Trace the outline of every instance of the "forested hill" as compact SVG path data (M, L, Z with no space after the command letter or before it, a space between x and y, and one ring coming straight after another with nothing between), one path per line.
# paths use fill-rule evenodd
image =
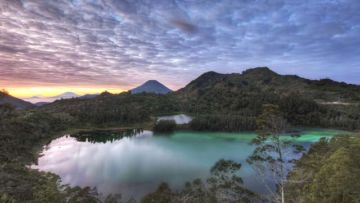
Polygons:
M206 96L211 93L218 92L237 93L241 92L246 93L261 93L265 94L270 93L280 96L287 96L293 94L298 94L307 98L315 100L321 103L327 102L329 105L332 101L335 104L342 104L360 101L360 86L338 82L329 79L313 80L306 79L293 75L280 75L266 67L260 67L252 69L248 69L241 74L237 73L227 74L222 74L214 72L207 72L191 82L185 87L178 92L186 96L197 97Z
M29 102L27 102L23 100L16 98L10 95L6 92L4 91L0 91L0 105L7 104L12 106L16 108L17 109L27 109L32 108L35 106Z
M241 126L248 130L255 128L255 119L261 112L264 104L273 104L278 105L288 121L295 125L318 127L334 127L351 129L356 128L360 125L360 86L333 81L328 79L316 80L311 80L292 75L281 75L273 71L266 67L258 67L260 68L248 69L242 73L224 74L213 72L207 72L191 82L186 86L175 93L183 108L187 112L202 115L206 114L211 115L198 120L198 129L206 129L216 125L216 120L227 120L223 123L219 123L218 127L225 126L229 129L234 129L234 126Z

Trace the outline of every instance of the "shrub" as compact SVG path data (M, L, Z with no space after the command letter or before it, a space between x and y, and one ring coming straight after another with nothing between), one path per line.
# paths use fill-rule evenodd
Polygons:
M162 132L166 133L173 132L176 128L176 124L174 120L161 120L159 121L155 124L155 125L153 129L154 132L160 132L160 133Z

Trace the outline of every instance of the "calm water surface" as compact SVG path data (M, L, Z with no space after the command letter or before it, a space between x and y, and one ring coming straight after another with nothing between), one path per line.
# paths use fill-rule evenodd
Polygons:
M31 167L44 171L52 172L59 175L63 183L73 186L86 186L97 187L98 191L104 194L115 193L121 193L126 197L134 196L138 198L147 193L155 190L159 183L167 182L174 188L181 188L186 181L190 181L196 178L206 178L212 165L218 160L223 158L237 161L243 164L240 174L243 178L247 187L258 192L266 192L261 181L256 179L256 175L246 163L246 159L255 148L248 143L255 137L255 133L232 133L210 132L176 132L169 136L156 136L150 131L135 132L135 136L104 140L97 142L93 139L80 139L66 135L52 141L49 145L45 146L37 164ZM311 143L318 141L322 137L330 137L343 132L335 130L309 130L301 132L302 136L296 141L308 148Z

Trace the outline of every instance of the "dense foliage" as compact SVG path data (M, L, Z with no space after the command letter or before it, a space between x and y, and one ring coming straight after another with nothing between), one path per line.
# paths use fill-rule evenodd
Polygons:
M271 184L267 187L276 186L278 189L263 196L270 202L280 202L285 203L286 201L284 193L287 173L291 167L291 164L294 160L289 159L289 153L301 153L303 149L302 145L298 145L294 142L288 139L282 139L282 136L289 131L287 121L283 117L282 113L279 111L279 107L274 105L265 105L262 114L257 119L257 137L252 141L256 146L256 148L246 161L252 166L258 177L260 177L266 185Z
M144 197L141 202L144 203L180 203L184 202L191 203L216 203L220 202L235 203L242 202L247 203L259 201L259 196L243 187L243 180L236 174L241 168L241 164L235 162L230 160L225 160L221 159L210 169L210 177L205 182L200 179L195 179L194 181L186 183L184 188L179 191L172 191L166 183L162 183L155 192L149 194Z
M0 104L11 104L14 108L19 109L29 109L35 107L34 105L29 102L27 102L23 100L16 98L10 95L8 91L4 89L1 89L0 92Z
M296 126L323 127L333 127L345 129L358 129L360 125L360 87L355 85L350 85L329 80L308 80L295 76L287 76L279 75L267 68L255 68L244 72L243 74L221 74L213 72L207 72L173 95L178 98L180 107L182 111L191 113L195 115L215 115L221 120L227 120L228 126L224 122L219 130L228 130L237 131L239 127L228 129L234 123L248 123L248 125L242 125L244 131L255 127L252 124L256 117L260 115L264 104L271 104L279 106L289 123ZM203 129L209 127L206 123L205 119L200 118L197 122L197 128ZM253 119L253 122L243 121Z
M156 122L153 128L153 131L159 133L169 133L173 132L176 128L176 122L173 120L160 120Z
M33 153L36 148L41 146L45 141L49 141L53 135L52 133L66 128L69 121L67 115L57 114L48 114L37 112L28 112L24 114L17 112L11 110L15 109L5 105L1 105L0 110L2 116L0 120L0 193L0 199L5 202L24 202L37 200L37 202L45 202L39 193L46 187L49 199L57 198L58 192L57 177L53 175L38 172L34 170L30 170L25 166L36 160L37 155Z
M220 115L214 114L216 115L199 115L194 118L190 123L190 129L194 130L205 131L236 131L255 130L256 128L256 121L255 117L250 116L232 115Z
M149 94L145 93L133 95L126 93L115 95L104 93L103 94L93 99L85 99L77 98L65 100L60 100L41 108L40 111L52 113L61 112L65 112L74 118L77 123L85 124L98 125L102 124L107 125L110 123L124 124L135 123L150 121L151 115L178 111L175 105L177 103L170 97L153 94Z
M102 142L100 143L112 142L118 140L119 140L125 137L131 137L143 132L143 129L126 129L119 128L121 129L99 129L81 130L74 133L71 133L70 136L75 138L77 141L84 142L97 143Z
M360 136L350 137L352 136L339 136L333 138L330 140L322 139L311 147L310 151L298 161L294 170L289 175L289 179L287 187L286 195L289 201L295 203L302 202L306 203L327 202L345 203L358 202L360 201L360 155Z

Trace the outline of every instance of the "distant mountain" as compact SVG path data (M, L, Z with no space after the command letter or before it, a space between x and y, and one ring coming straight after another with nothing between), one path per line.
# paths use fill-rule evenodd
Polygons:
M29 102L27 102L23 100L19 99L8 94L0 91L0 104L11 104L13 106L17 109L27 109L35 107L34 105Z
M136 94L145 92L148 93L166 94L172 92L172 90L171 90L159 82L155 80L150 80L146 82L138 87L135 88L131 90L131 94Z
M71 92L65 92L61 94L50 98L54 98L65 99L72 98L80 96L75 93Z
M28 98L25 98L24 100L40 106L45 104L46 103L50 103L56 100L63 99L67 99L79 97L80 96L72 92L65 92L59 95L49 97L37 96L32 97Z
M220 99L228 96L225 95L242 95L247 97L252 96L257 97L260 99L269 94L281 97L290 95L295 93L304 97L321 102L347 102L360 101L360 85L347 84L343 82L337 82L329 79L313 80L305 79L295 75L281 75L266 67L257 67L259 68L248 69L242 73L222 74L214 72L208 72L203 74L178 91L179 95L200 99L213 100L214 95Z
M34 105L38 107L43 106L52 102L38 102L34 104Z
M96 97L100 95L98 94L86 94L77 98L84 99L91 99Z

